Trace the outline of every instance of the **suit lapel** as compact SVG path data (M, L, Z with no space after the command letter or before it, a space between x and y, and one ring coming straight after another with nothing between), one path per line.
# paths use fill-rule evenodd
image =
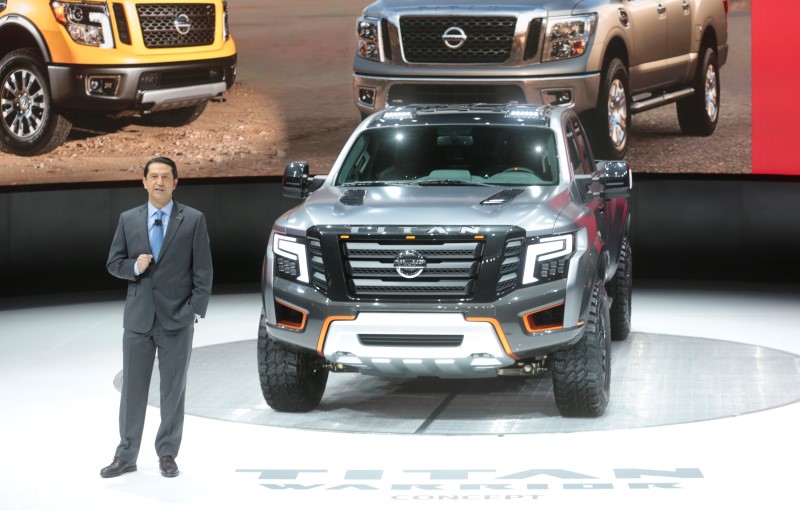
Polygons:
M159 261L162 260L176 232L183 220L183 207L173 200L173 207L166 232L164 238L159 257Z
M147 249L146 253L150 253L150 247L148 225L148 206L146 202L144 205L139 207L137 211L138 214L136 219L137 229L141 236Z

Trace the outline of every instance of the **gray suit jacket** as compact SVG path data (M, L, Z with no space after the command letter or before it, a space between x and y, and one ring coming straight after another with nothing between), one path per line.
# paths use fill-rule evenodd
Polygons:
M155 317L166 330L177 330L193 323L196 315L205 316L211 290L213 273L210 246L204 214L188 206L174 203L158 262L153 261L148 269L137 278L134 274L134 266L138 255L151 253L147 224L148 209L146 204L122 213L112 242L106 268L112 275L129 281L123 323L125 329L138 333L147 333L152 327Z

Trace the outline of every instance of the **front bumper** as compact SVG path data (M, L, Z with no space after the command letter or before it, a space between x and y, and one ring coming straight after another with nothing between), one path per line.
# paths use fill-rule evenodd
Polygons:
M236 75L236 55L226 58L180 63L139 66L82 66L53 64L48 67L53 103L62 110L147 113L190 106L204 102L223 93L233 85ZM100 80L105 86L103 91L91 91L92 80Z
M566 104L572 106L579 112L596 108L600 81L600 73L593 73L536 77L514 77L508 78L490 77L471 78L467 77L451 78L397 77L367 75L355 73L353 84L354 101L361 112L370 114L390 106L417 103L505 103L514 102L534 104L551 104L549 99L553 94L568 91L572 100Z
M276 278L265 292L265 331L272 338L317 352L331 362L357 368L364 373L404 376L437 376L447 378L472 377L496 377L496 369L510 366L520 360L529 360L564 348L576 342L583 333L588 306L583 283L577 281L576 276L587 272L578 270L568 278L514 291L491 303L440 302L436 303L386 302L335 302L313 288ZM564 327L533 333L526 329L524 319L528 313L564 303ZM304 318L301 326L285 326L275 319L275 302L302 313ZM461 337L459 342L452 337Z
M495 377L497 369L510 366L518 359L511 354L505 334L497 321L489 318L468 318L458 313L367 313L359 314L354 320L337 320L330 323L323 344L323 356L335 364L359 369L361 373L391 376L432 376L450 378L471 377Z

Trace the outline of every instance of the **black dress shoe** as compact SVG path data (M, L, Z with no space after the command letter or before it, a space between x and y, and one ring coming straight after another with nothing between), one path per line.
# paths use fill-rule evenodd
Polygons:
M126 473L136 471L138 467L134 464L131 464L117 457L115 457L112 463L104 468L100 472L100 477L107 478L116 477Z
M178 467L175 461L173 456L169 455L164 456L160 457L159 461L159 465L162 476L167 477L174 477L179 474Z

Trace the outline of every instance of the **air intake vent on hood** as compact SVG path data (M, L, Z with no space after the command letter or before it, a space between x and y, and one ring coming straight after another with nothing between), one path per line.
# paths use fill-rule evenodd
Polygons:
M501 205L510 202L520 194L522 193L523 189L506 189L501 191L481 202L481 205Z
M364 198L367 190L359 189L349 189L342 194L340 198L340 202L346 205L351 205L358 206L364 204Z

